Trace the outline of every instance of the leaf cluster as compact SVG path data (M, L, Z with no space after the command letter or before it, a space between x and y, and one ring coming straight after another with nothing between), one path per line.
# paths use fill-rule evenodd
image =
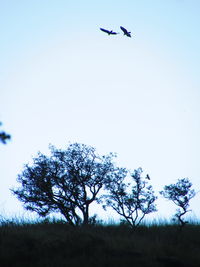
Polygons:
M16 189L12 189L12 192L17 196L19 200L23 202L26 209L37 212L40 216L46 216L51 212L60 212L70 224L77 225L83 222L87 224L89 219L89 205L95 201L100 201L99 193L108 180L110 180L114 170L114 166L112 162L114 154L110 153L109 155L101 157L95 153L95 149L86 145L76 143L71 145L65 150L59 150L52 146L50 147L51 153L50 158L40 153L39 152L37 157L33 159L33 165L31 166L27 164L22 172L17 179L22 186Z
M7 140L11 139L11 136L5 132L3 131L1 131L0 134L0 142L3 142L1 143L6 144ZM0 127L2 125L1 121L0 123Z
M142 178L141 174L143 172L141 168L136 169L131 175L131 182L129 183L125 181L126 175L128 173L122 173L118 182L111 184L110 189L110 193L107 197L106 204L107 205L103 207L109 206L113 208L117 213L123 217L130 226L134 227L139 225L146 215L152 212L156 211L156 206L154 202L158 198L154 194L153 188L148 183L146 179Z
M182 219L182 216L186 214L189 210L189 202L196 194L194 189L191 189L192 185L188 178L184 178L182 179L178 179L178 182L174 184L168 185L165 186L163 191L160 191L160 194L165 198L172 201L175 205L179 207L176 212L175 217L182 226L184 226L187 222Z

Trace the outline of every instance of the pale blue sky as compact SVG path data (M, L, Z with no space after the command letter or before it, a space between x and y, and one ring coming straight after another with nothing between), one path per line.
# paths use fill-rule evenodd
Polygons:
M199 106L200 94L200 78L199 74L200 64L200 1L190 0L85 1L43 0L17 1L0 1L0 94L1 102L0 119L3 123L3 128L12 135L12 141L6 146L1 145L0 158L1 177L0 196L0 213L16 214L22 212L21 203L10 193L9 188L16 185L16 177L25 163L30 162L39 150L47 154L49 143L61 148L67 146L68 142L79 142L96 147L99 153L118 152L118 163L133 170L140 167L151 176L153 185L156 191L161 190L163 186L174 182L179 178L187 177L193 182L195 190L200 190L200 144L199 140L200 132ZM173 214L173 208L165 200L159 200L157 216L169 216ZM199 203L199 195L190 203L195 215L200 216ZM116 36L109 36L100 31L99 27L110 29L121 33ZM125 38L120 29L121 24L132 32L132 38Z

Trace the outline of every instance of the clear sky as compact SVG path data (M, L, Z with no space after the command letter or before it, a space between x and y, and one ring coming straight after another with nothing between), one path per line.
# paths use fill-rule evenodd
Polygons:
M140 167L150 175L152 184L157 193L164 185L176 182L177 179L187 177L191 180L196 190L200 191L200 74L200 0L126 0L95 1L37 0L10 0L6 1L0 0L0 119L3 123L2 129L12 135L12 141L0 146L0 167L1 171L0 192L0 214L12 214L23 213L22 205L10 192L9 188L17 185L16 176L38 151L48 154L48 147L50 143L59 148L64 148L71 142L78 142L94 146L100 154L118 152L118 164L133 170ZM174 207L160 197L157 216L172 216ZM191 208L196 216L200 217L200 194L191 201ZM101 27L119 32L118 36L109 36L98 29ZM120 29L121 24L132 32L132 38L124 37Z

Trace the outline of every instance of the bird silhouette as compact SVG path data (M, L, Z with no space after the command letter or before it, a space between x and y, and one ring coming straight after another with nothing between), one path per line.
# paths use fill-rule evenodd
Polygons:
M108 34L109 35L115 35L119 33L116 32L111 31L113 30L107 30L103 28L100 28L100 30Z
M123 31L124 35L128 36L126 37L131 37L131 32L128 32L124 27L120 26L120 29Z
M146 178L146 179L150 180L150 177L147 173Z

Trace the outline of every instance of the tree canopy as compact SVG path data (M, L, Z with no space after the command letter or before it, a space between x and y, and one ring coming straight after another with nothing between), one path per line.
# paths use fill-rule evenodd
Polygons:
M176 212L174 216L175 219L179 222L181 226L184 226L187 222L182 218L189 210L189 202L196 194L194 189L191 189L192 185L188 178L181 178L183 179L178 179L177 183L168 185L165 186L163 191L160 191L160 194L165 198L172 201L175 205L179 207Z
M93 147L87 146L83 144L73 143L75 144L70 144L66 150L59 150L52 146L50 148L51 156L46 156L39 152L37 157L33 159L33 165L25 165L23 172L19 174L17 180L22 186L16 189L12 189L12 191L24 205L27 210L36 211L40 216L45 216L52 212L60 212L71 225L77 225L81 223L88 224L90 218L89 215L89 207L91 203L101 201L100 191L112 180L113 175L121 170L113 165L113 159L115 155L111 153L104 156L99 156Z
M114 182L109 185L109 195L107 196L105 208L108 206L112 207L118 214L124 218L125 222L129 224L131 227L135 227L139 225L146 215L157 210L156 207L155 202L157 198L154 193L152 186L148 184L148 180L150 179L148 174L144 179L142 176L142 168L138 168L131 174L131 178L130 182L126 181L128 176L124 173L120 176Z
M145 216L153 212L157 211L155 202L157 198L154 193L152 186L149 184L151 179L149 175L143 176L143 172L142 168L135 169L133 172L121 167L117 167L114 162L115 154L111 153L101 156L97 153L95 148L82 144L74 143L69 145L66 149L58 149L50 145L50 155L48 156L39 152L31 164L26 164L24 168L17 178L20 186L11 190L23 204L26 209L37 213L41 216L46 216L54 212L60 213L70 225L90 224L95 218L90 216L90 208L92 203L101 204L104 209L111 208L127 222L131 227L135 227L139 225ZM186 223L182 218L189 210L189 201L195 196L195 192L191 187L192 185L188 178L178 179L176 184L167 185L160 194L166 198L173 201L179 208L175 216L182 226Z

